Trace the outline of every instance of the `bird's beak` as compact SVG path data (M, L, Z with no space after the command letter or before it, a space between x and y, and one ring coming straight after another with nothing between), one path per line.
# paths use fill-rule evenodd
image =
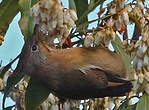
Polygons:
M40 37L40 33L39 30L40 32L39 28L39 24L35 24L34 31L33 30L33 35L31 36L33 40L38 41L39 41Z

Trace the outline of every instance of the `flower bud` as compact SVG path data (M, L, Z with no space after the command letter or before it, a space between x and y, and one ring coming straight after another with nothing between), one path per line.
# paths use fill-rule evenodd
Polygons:
M95 37L94 43L98 46L101 40L102 42L103 38L103 32L101 31L99 31L95 34L94 39Z
M129 17L127 11L123 11L122 14L125 25L128 25L129 21Z
M71 16L71 17L74 21L78 20L78 18L76 12L73 10L69 10L69 12Z
M138 79L139 83L141 83L142 84L144 80L144 75L142 73L142 72L138 74Z
M145 79L149 82L149 72L145 72L144 75Z
M94 41L94 40L93 36L89 35L88 34L85 38L84 42L84 46L88 48L88 47L92 46L91 45Z
M54 96L50 93L48 97L48 101L52 104L55 104L55 100Z

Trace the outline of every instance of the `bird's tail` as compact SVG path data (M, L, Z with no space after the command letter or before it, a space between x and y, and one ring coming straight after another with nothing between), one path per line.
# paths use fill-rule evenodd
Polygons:
M100 90L101 91L97 93L99 94L102 94L103 97L107 96L112 97L121 96L125 96L126 94L127 93L131 91L132 87L133 87L131 82L129 82L121 84L117 85L113 85L115 86L109 85L109 86L105 88Z

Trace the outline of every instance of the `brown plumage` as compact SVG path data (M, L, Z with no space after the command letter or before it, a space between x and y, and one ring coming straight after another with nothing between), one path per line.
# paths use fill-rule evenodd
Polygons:
M60 49L52 49L47 45L40 40L39 41L40 36L38 34L38 28L36 28L34 34L26 41L22 51L19 63L17 68L21 68L32 77L38 80L46 86L50 91L61 99L84 99L101 97L110 96L124 96L126 92L132 91L131 90L132 85L130 81L123 79L125 76L127 72L125 64L121 57L117 55L117 54L106 49L100 48L82 48Z

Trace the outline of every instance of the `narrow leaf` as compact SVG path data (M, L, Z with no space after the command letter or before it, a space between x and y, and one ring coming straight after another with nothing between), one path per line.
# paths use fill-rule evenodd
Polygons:
M84 9L80 16L77 22L77 26L80 24L85 23L81 21L83 21L83 19L85 19L88 15L89 13L95 9L98 5L102 4L105 0L98 0L99 1L95 2L95 4L91 6L89 6L91 7L85 10ZM83 8L81 4L81 7L80 4L76 5L78 4L75 5L81 8ZM78 0L81 1L86 1L84 0ZM78 11L78 10L77 9L77 11ZM78 13L77 12L77 14L78 14ZM96 1L96 0L95 0L95 1Z
M88 24L98 21L103 20L105 20L111 17L112 16L116 15L114 14L112 15L107 15L100 18L95 19L90 21L85 21L85 22L80 24L77 28L77 31L82 32L85 30L82 30L82 28L88 26Z
M77 13L76 6L74 0L69 0L69 9L72 9L76 11Z
M144 94L140 99L138 103L137 102L136 110L149 110L149 95L145 94Z
M19 0L19 2L21 13L21 18L19 22L20 27L26 41L27 37L28 37L32 35L34 26L33 20L31 16L30 15L30 9L32 6L34 4L38 1L36 0L31 1L33 0Z
M39 82L32 78L31 78L28 85L25 96L25 106L26 110L36 110L39 105L47 98L50 92L46 87Z
M115 40L112 41L113 48L115 49L116 53L120 55L125 62L128 69L128 73L131 73L132 71L132 67L130 63L131 62L130 57L124 50L122 47L122 44L121 40L117 35L115 39Z
M83 23L88 21L87 13L83 18L82 16L82 14L83 16L86 11L87 9L88 11L88 0L74 0L76 7L78 19L77 24L76 22L77 26L78 26Z
M89 7L89 9L93 7L98 0L90 0Z

